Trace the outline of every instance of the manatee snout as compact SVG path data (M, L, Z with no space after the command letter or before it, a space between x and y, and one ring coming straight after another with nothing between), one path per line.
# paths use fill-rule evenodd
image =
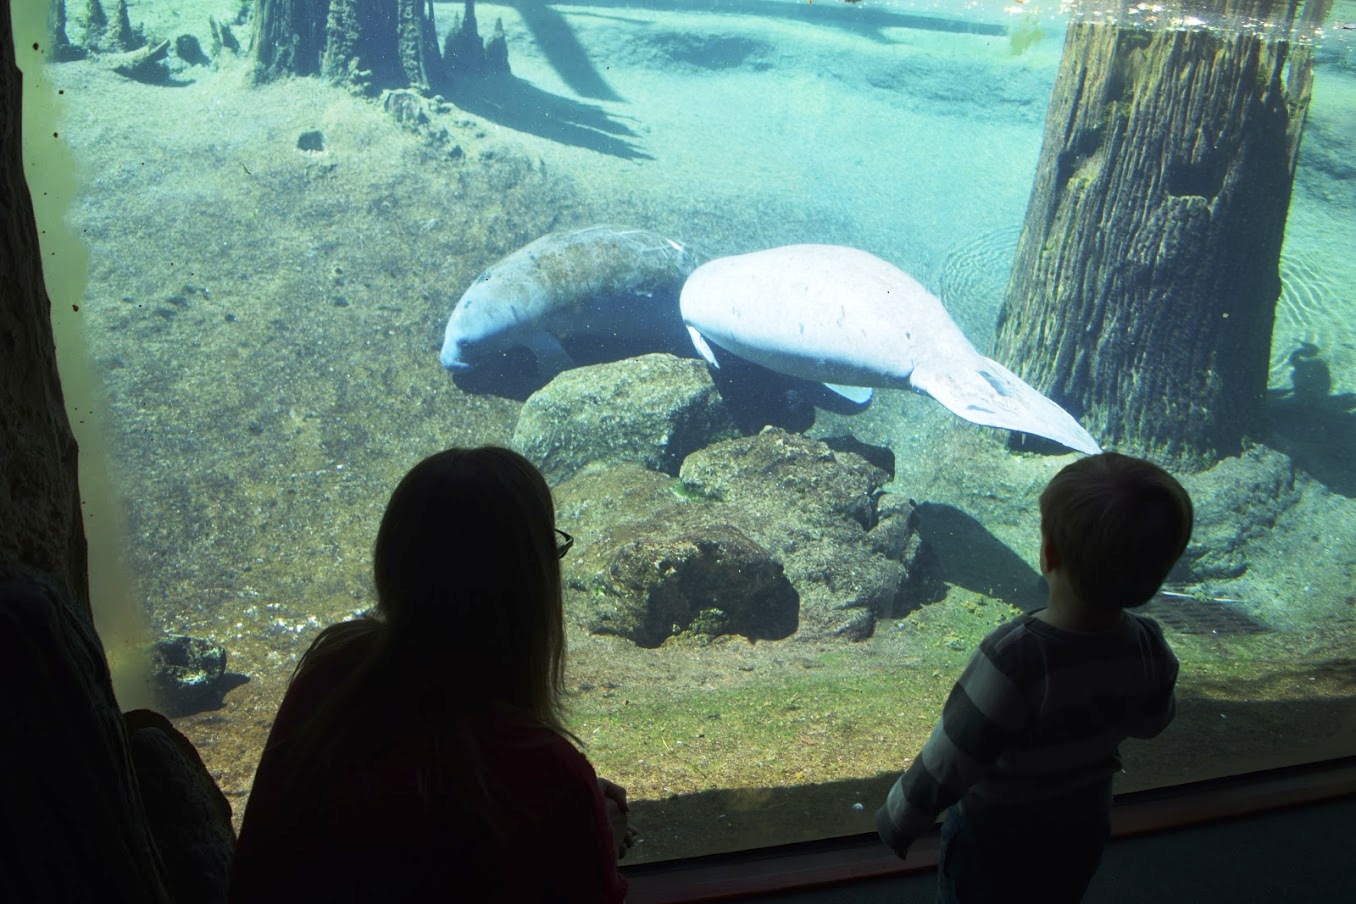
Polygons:
M475 343L465 337L456 337L449 335L445 339L440 355L440 363L446 370L454 372L466 371L472 369Z

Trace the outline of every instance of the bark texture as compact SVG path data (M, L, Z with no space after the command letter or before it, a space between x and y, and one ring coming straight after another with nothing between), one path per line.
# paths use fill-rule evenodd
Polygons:
M90 617L86 549L77 474L77 445L68 422L57 368L49 298L45 288L36 223L23 167L21 126L22 76L16 66L9 0L0 0L0 275L0 440L0 561L18 561L45 574L55 576L86 617Z
M258 0L254 44L256 78L264 81L287 76L322 74L330 80L370 89L399 88L430 89L441 85L447 75L438 48L431 4L426 0Z
M234 843L228 804L185 738L165 721L138 724L141 755L133 760L128 728L118 707L104 653L91 619L74 438L66 415L59 378L36 224L23 166L21 134L21 74L16 67L10 0L0 0L0 278L0 700L5 712L5 736L0 748L0 774L10 778L0 812L0 898L17 901L225 902L226 873ZM141 789L156 788L149 813ZM173 856L168 871L157 838Z
M1312 63L1308 46L1288 41L1300 7L1299 1L1229 0L1221 16L1250 13L1286 22L1281 37L1205 30L1147 30L1088 22L1071 22L1048 115L1038 172L997 333L995 355L1075 415L1102 444L1200 467L1238 452L1245 438L1266 433L1265 393L1275 305L1280 293L1279 257L1311 84ZM1311 6L1305 18L1327 12Z
M256 78L270 80L290 75L313 75L319 73L326 40L326 28L331 0L257 0L253 40L253 46L256 57Z

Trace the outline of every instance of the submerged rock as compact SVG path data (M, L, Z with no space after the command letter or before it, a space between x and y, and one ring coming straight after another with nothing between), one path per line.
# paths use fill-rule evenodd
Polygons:
M575 547L564 569L571 616L578 625L591 633L620 635L646 647L658 646L670 637L686 634L707 638L737 634L753 640L785 638L798 627L798 597L775 556L728 519L742 519L737 508L682 498L673 479L629 463L608 468L588 470L557 488L557 521L576 533Z
M154 642L150 649L151 681L157 700L166 713L176 717L208 709L219 708L225 693L247 680L244 676L229 674L226 668L227 653L224 647L209 641L185 635L169 635Z
M1169 579L1186 583L1237 578L1247 570L1248 544L1265 538L1282 514L1297 503L1302 493L1302 486L1298 485L1293 461L1282 453L1264 446L1254 446L1239 456L1225 459L1206 472L1181 476L1181 481L1192 497L1195 510L1195 523L1191 542Z
M567 479L589 465L632 462L654 471L676 475L685 455L716 440L736 435L736 428L701 361L664 354L651 354L564 371L525 402L512 438L513 447L535 463L552 484Z
M879 618L900 615L937 596L937 586L928 577L913 504L907 500L879 493L889 474L852 451L835 452L824 442L770 428L757 435L718 443L688 457L680 474L685 491L738 506L748 519L750 535L766 545L783 562L789 579L800 595L801 609L798 637L862 639L871 635Z
M698 510L678 519L673 511L662 511L648 521L635 527L627 541L615 548L603 579L606 589L593 608L587 626L595 633L620 634L645 647L656 647L669 637L686 631L708 637L737 633L752 640L785 638L797 629L798 597L782 568L769 551L732 525L706 520L712 513Z
M872 635L878 618L900 615L939 595L928 567L913 504L902 497L878 492L887 474L852 452L835 452L823 443L772 428L756 436L724 440L687 456L679 482L633 463L583 470L557 487L558 521L577 536L575 551L564 569L571 617L587 631L622 635L650 647L672 636L738 634L749 638L860 639Z
M175 40L174 45L176 55L186 64L192 66L211 66L211 60L204 51L197 37L189 33L179 34Z

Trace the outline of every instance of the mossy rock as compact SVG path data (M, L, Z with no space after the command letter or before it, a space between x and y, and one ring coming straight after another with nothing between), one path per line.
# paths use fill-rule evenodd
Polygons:
M629 540L614 548L602 579L601 592L592 596L586 627L595 633L620 634L645 647L656 647L670 637L687 632L708 636L736 634L752 639L779 639L791 635L798 625L798 598L781 565L768 550L731 525L708 520L712 510L692 510L677 533L666 512L636 527Z
M565 570L569 609L575 624L590 632L618 634L650 647L673 635L780 637L793 633L798 640L862 639L873 634L878 618L901 615L939 595L911 501L879 490L888 473L851 451L835 451L824 443L771 428L757 436L720 441L687 457L679 481L632 464L587 467L557 487L558 521L578 539ZM794 617L785 608L784 579L797 603ZM675 573L655 573L660 561L669 561ZM729 562L738 562L747 574L730 573ZM774 578L764 563L776 564L780 578Z
M512 446L534 462L552 484L563 481L591 464L635 463L654 471L675 474L688 453L738 432L703 363L666 354L650 354L621 361L576 368L561 373L525 402L512 438Z

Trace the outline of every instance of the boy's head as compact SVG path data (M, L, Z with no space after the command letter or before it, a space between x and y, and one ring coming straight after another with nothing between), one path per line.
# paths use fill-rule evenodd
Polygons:
M1039 497L1043 542L1058 552L1058 566L1077 597L1093 607L1136 607L1150 600L1186 547L1193 525L1193 507L1188 493L1171 475L1150 462L1116 453L1105 453L1078 460L1058 472Z

